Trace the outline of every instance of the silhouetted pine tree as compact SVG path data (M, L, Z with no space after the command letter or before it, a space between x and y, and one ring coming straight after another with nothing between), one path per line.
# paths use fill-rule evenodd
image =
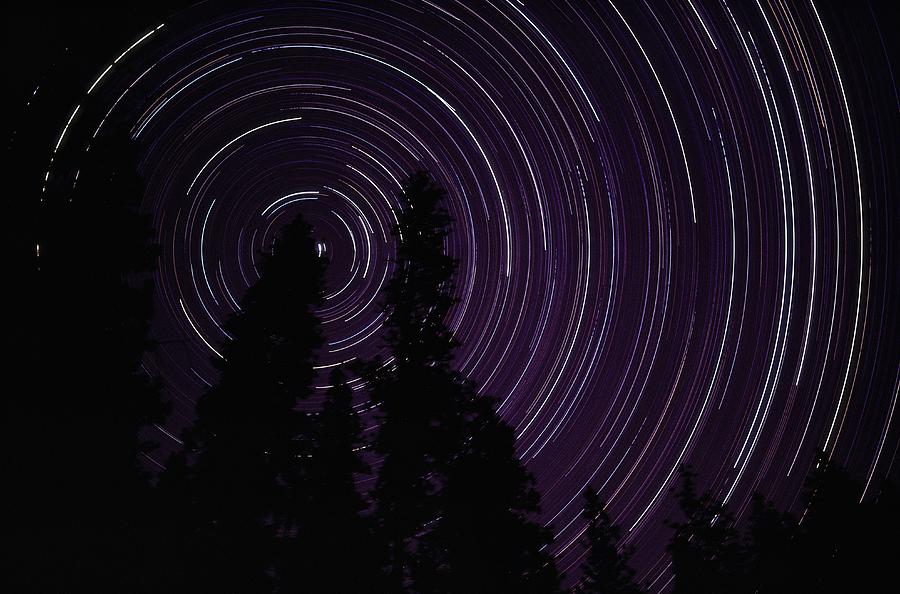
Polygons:
M672 559L672 567L675 574L674 589L675 594L733 594L741 592L747 583L743 580L744 569L743 564L744 558L739 536L730 512L708 492L698 496L695 485L695 472L684 466L681 470L681 484L676 496L685 521L671 523L674 532L668 548Z
M285 227L262 265L261 277L242 299L242 310L230 319L225 328L231 338L222 348L219 383L198 401L196 422L186 435L186 459L173 461L170 476L163 476L164 497L177 508L171 515L181 523L172 526L174 546L179 548L172 557L168 585L171 590L246 593L271 591L277 553L276 536L286 538L299 533L298 520L303 511L296 506L306 498L306 463L311 455L311 424L309 416L295 409L298 401L309 396L315 353L321 342L319 324L312 311L321 301L323 261L316 256L308 225L300 217Z
M885 481L880 485L873 479L867 497L863 500L863 486L820 451L804 486L804 508L794 532L791 569L789 582L803 585L794 591L889 592L896 584L896 547L894 543L900 528L900 504L890 481ZM788 589L771 588L760 592L780 592Z
M489 399L477 397L473 386L449 367L456 343L444 321L453 301L453 277L457 264L443 250L451 219L442 204L444 192L423 172L408 179L403 188L404 209L394 233L399 242L395 273L386 288L387 342L393 356L388 365L370 373L373 399L380 404L381 424L375 446L384 457L374 495L378 532L386 547L385 566L390 578L390 591L400 591L410 585L422 592L552 592L558 588L558 578L551 556L544 551L551 535L528 519L538 509L539 497L532 485L532 479L515 456L513 431L498 418Z
M424 561L414 576L418 591L441 593L499 592L540 593L559 592L559 578L552 555L547 549L552 542L552 532L532 520L539 510L540 498L532 476L519 461L514 448L515 438L513 431L495 412L493 399L476 395L468 384L466 393L474 413L465 442L451 464L438 500L441 514L420 541Z
M393 232L398 241L396 268L385 289L386 341L392 356L388 366L367 370L372 399L379 404L380 426L374 449L384 456L373 495L378 533L385 550L384 563L392 591L401 591L409 577L415 549L412 539L438 514L435 497L438 474L446 471L450 456L458 449L462 430L462 398L455 375L449 366L454 342L443 321L452 303L452 278L456 264L444 251L444 242L451 219L441 203L444 194L426 174L417 174L406 181L403 190L405 207Z
M585 506L583 516L588 523L583 542L589 554L582 565L583 579L574 591L578 594L638 594L642 591L634 582L634 572L628 565L629 551L619 551L620 529L613 524L593 487L589 486L584 491Z
M797 554L799 531L796 518L790 514L778 511L760 495L756 494L753 499L746 537L745 551L747 564L747 591L763 593L789 593L802 591L803 582L798 573Z
M38 184L15 200L32 201L37 216L25 285L28 308L14 312L29 329L31 345L19 345L21 361L10 369L24 380L6 401L9 425L3 432L13 447L4 449L6 482L14 487L8 490L6 536L13 542L10 581L15 592L111 592L138 591L143 564L142 535L150 488L138 458L152 447L139 438L139 429L164 415L156 385L140 367L142 356L151 346L147 327L152 314L152 272L157 256L148 219L137 212L145 188L137 170L136 148L123 129L110 122L87 153L61 151L45 194ZM80 169L74 190L71 184Z
M347 385L344 373L338 368L333 371L330 378L331 385L321 411L315 418L313 425L313 438L309 462L308 491L298 505L302 506L302 518L297 527L298 531L285 550L281 567L282 591L315 593L380 592L382 587L378 553L373 541L370 519L363 515L369 506L356 489L354 477L370 472L368 465L363 461L360 450L364 445L361 423L352 403L352 389Z
M823 591L835 587L841 591L858 591L865 569L868 565L866 554L869 538L880 529L868 523L868 504L860 504L861 486L820 452L805 484L804 497L806 505L800 521L800 530L796 562L807 588Z
M706 495L697 497L693 485L694 475L689 471L683 471L683 484L678 496L687 521L673 526L677 529L669 548L672 555L676 592L751 592L757 594L785 594L799 592L889 592L895 580L893 559L896 555L891 543L900 529L898 502L891 483L885 481L866 501L861 501L862 486L820 452L806 481L801 518L778 510L758 494L754 496L749 519L741 544L736 543L734 524L722 505Z

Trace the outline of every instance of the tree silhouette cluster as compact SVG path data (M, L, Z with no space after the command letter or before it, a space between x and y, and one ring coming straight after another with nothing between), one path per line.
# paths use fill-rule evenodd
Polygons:
M256 593L551 593L563 591L552 554L552 532L535 521L541 502L534 480L516 455L514 431L496 413L496 402L451 365L458 344L445 321L453 303L456 263L444 250L452 220L444 206L444 192L425 172L411 176L402 187L403 208L394 231L398 246L393 275L384 289L385 341L389 358L332 370L327 394L320 407L300 406L311 394L322 336L315 312L322 300L326 261L317 255L309 226L300 217L284 227L261 265L260 276L225 327L229 340L222 344L218 383L198 400L196 421L184 434L185 445L153 483L139 461L153 447L140 439L141 428L164 418L159 386L142 368L152 310L152 273L158 253L148 221L136 211L143 191L128 136L111 132L100 135L78 167L73 191L50 193L37 209L34 253L22 272L29 285L27 316L11 332L22 344L16 370L32 389L6 401L5 464L16 484L7 532L18 547L7 574L15 592ZM890 579L892 551L887 544L897 533L897 494L889 483L862 504L860 486L821 456L808 480L800 518L782 512L757 495L747 521L739 524L727 507L709 492L698 493L695 473L685 467L675 497L680 509L669 546L676 594L882 591ZM631 552L593 487L584 492L583 564L573 593L636 594L643 591L629 563ZM364 389L377 410L374 438L365 438L351 385ZM34 492L53 496L52 506L36 500ZM84 264L90 262L91 283L84 283Z
M584 492L585 505L583 515L587 524L583 540L587 553L585 561L582 566L583 579L575 588L575 594L638 594L641 590L634 580L634 572L628 564L631 549L620 549L620 528L613 524L596 491L589 485Z
M695 486L696 474L688 467L682 468L681 485L676 494L684 520L672 523L673 536L669 546L674 574L674 592L707 594L722 593L865 592L883 592L895 579L891 560L897 555L893 542L899 530L897 493L891 482L885 482L873 498L861 502L862 486L820 452L806 483L803 500L803 512L799 517L778 510L758 494L754 496L748 520L739 525L727 507L708 492L697 494Z
M149 347L148 328L152 313L151 275L158 253L147 218L137 213L143 184L135 169L135 150L128 138L114 130L97 136L88 152L73 164L78 178L63 191L50 191L32 202L33 211L21 222L32 234L14 233L12 251L21 253L17 271L24 283L8 321L9 386L16 386L4 400L3 456L8 503L4 532L15 552L10 558L8 575L15 591L43 592L74 591L115 592L136 591L143 568L138 535L147 533L147 515L153 496L141 459L152 447L140 437L142 426L163 420L165 408L160 402L157 383L141 368L142 356Z
M391 358L333 371L328 395L320 410L303 413L296 405L309 397L321 335L314 311L321 301L324 263L316 254L308 226L299 217L285 228L262 264L260 276L225 329L231 339L223 346L219 382L197 404L197 420L185 435L185 450L175 457L160 478L159 549L165 553L154 589L159 591L268 592L551 592L559 590L559 577L548 549L552 535L532 520L540 501L531 476L515 456L513 431L495 413L493 399L478 395L473 384L450 367L456 343L444 320L453 302L454 261L443 252L451 220L443 206L443 191L423 172L408 179L403 189L404 209L394 230L399 245L394 275L384 290L385 340ZM346 374L358 373L379 409L377 434L371 445L364 440ZM371 472L361 453L369 445L380 458L373 492L361 494L356 487L359 478Z

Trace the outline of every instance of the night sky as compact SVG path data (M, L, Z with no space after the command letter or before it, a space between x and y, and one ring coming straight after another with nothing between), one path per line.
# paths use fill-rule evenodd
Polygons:
M848 3L714 0L403 2L206 3L121 28L113 15L82 30L54 21L72 43L29 79L28 102L64 87L73 100L67 110L36 115L55 132L48 154L82 150L109 118L126 119L139 146L147 191L142 207L151 217L162 251L156 276L155 350L144 358L147 373L160 377L173 408L167 423L149 432L162 446L147 463L161 468L193 415L195 401L216 379L213 362L226 335L223 324L257 276L256 259L298 212L312 224L319 251L330 259L327 300L320 311L327 343L320 356L320 387L333 365L383 355L379 291L391 274L400 181L415 170L428 169L448 191L448 208L456 221L446 249L460 261L456 304L448 320L461 344L455 366L500 400L500 413L517 430L519 454L538 478L545 521L554 525L559 568L573 576L580 561L581 491L593 483L635 550L637 577L657 592L667 587L664 520L676 512L670 493L682 462L695 465L702 482L743 516L755 489L792 511L819 447L870 488L880 476L898 476L898 195L898 101L890 57L897 16L865 2ZM79 40L106 30L116 47L78 54ZM72 183L55 176L54 158L40 164L40 184ZM373 417L363 386L356 380L358 405L370 430Z

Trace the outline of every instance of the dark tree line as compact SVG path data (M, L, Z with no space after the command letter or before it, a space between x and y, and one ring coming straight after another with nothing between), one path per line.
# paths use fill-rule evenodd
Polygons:
M14 592L136 591L143 568L138 535L146 534L153 494L140 457L153 448L140 438L140 428L163 420L165 410L159 398L157 383L141 369L141 359L151 345L147 333L152 311L151 275L158 254L147 217L137 213L143 184L135 169L135 148L125 135L113 128L99 135L88 150L51 181L46 192L16 192L14 199L29 203L29 216L20 222L29 233L12 233L15 270L22 283L14 293L15 305L7 309L7 390L4 399L3 458L7 503L3 534L8 539L7 576ZM13 189L22 190L14 173Z
M27 286L20 318L9 325L18 347L13 373L21 389L6 400L4 463L15 488L6 515L6 535L15 548L4 573L14 592L254 593L285 592L559 593L561 578L551 553L552 532L535 521L541 502L533 478L516 456L514 431L496 414L495 401L451 366L458 344L444 321L452 305L457 264L443 249L452 221L443 204L444 193L425 172L411 176L403 186L394 275L383 290L387 359L333 370L323 404L311 412L299 405L309 398L322 337L315 309L322 302L325 261L316 255L310 228L299 218L287 225L262 261L260 279L243 297L240 312L228 320L218 383L198 400L196 421L185 435L185 449L174 456L154 483L140 460L153 446L140 440L141 428L164 418L159 386L141 367L152 313L152 276L158 252L148 220L137 212L144 186L136 172L136 147L111 125L48 191L38 206L21 271ZM676 593L880 592L890 581L894 551L887 545L897 533L897 493L888 483L860 504L861 486L821 456L807 482L800 517L779 511L757 495L747 520L741 524L711 492L698 492L696 475L687 467L674 494L680 509L668 548ZM584 491L584 559L575 593L637 594L643 590L629 564L631 552L595 490ZM350 384L359 383L378 408L375 438L365 439ZM357 488L363 478L375 479L371 492Z
M363 363L350 370L335 369L325 403L314 413L301 412L296 405L310 395L313 369L321 338L314 311L322 297L324 260L317 257L308 226L299 218L287 226L261 265L261 275L225 328L231 339L223 347L219 383L198 401L196 422L185 434L185 450L173 459L159 481L160 508L155 541L160 554L151 590L169 592L559 592L559 577L548 549L552 534L533 520L540 503L533 479L515 455L513 430L496 415L493 399L477 395L474 385L450 367L456 343L444 320L452 304L456 262L443 252L451 220L443 205L444 192L424 173L409 177L403 189L404 208L394 232L399 244L393 277L384 289L385 337L390 359ZM352 371L365 381L379 411L377 434L371 445L364 440L345 374ZM379 457L373 492L359 493L356 480L372 472L360 452L370 445Z
M621 534L619 527L613 524L596 491L590 486L585 489L584 496L585 504L583 516L587 524L583 541L587 554L582 567L583 578L575 589L575 594L637 594L641 591L634 580L634 572L628 564L631 549L622 549L620 543Z
M698 495L695 485L696 476L690 468L682 468L682 482L676 496L684 519L672 524L674 532L670 545L675 593L715 593L884 592L895 582L896 537L899 529L897 491L891 482L884 482L875 491L874 496L861 501L863 486L820 453L805 484L802 513L798 516L780 511L758 494L754 497L748 520L739 525L727 507L707 492Z

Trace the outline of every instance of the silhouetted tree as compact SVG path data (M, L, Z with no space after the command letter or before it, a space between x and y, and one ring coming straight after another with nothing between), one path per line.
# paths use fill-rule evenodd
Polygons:
M373 399L380 404L381 425L375 445L384 458L374 494L378 532L386 547L385 563L392 591L401 591L411 583L417 591L440 592L550 592L558 589L558 577L551 556L544 551L550 540L550 533L530 521L529 516L538 510L539 498L530 475L515 456L513 431L497 416L490 399L477 396L473 386L449 366L457 343L444 322L452 303L456 262L445 253L444 244L452 220L442 204L444 193L425 172L411 176L402 187L405 207L393 232L398 241L396 270L385 291L386 338L392 357L388 364L370 373Z
M634 581L634 572L628 565L629 550L619 551L620 529L611 520L593 487L589 486L584 491L585 506L583 516L587 523L584 542L588 555L581 567L583 578L575 590L576 594L637 594L641 591Z
M463 446L452 462L438 499L441 513L420 541L424 560L414 577L419 591L441 593L497 592L548 593L559 591L559 576L548 548L552 541L552 532L532 521L539 510L540 497L532 476L519 461L514 448L515 439L513 431L495 412L492 398L476 396L471 387L466 387L475 414Z
M682 472L683 484L677 496L687 521L674 525L675 533L669 548L672 555L676 592L752 592L758 594L783 594L799 592L880 592L890 590L894 579L892 542L898 532L898 503L891 482L886 482L866 501L861 500L862 486L820 452L806 481L800 517L778 510L757 493L754 497L742 542L738 543L734 523L722 504L712 499L708 493L699 497L695 494L693 473L688 470Z
M295 408L309 394L316 351L321 342L318 322L312 309L321 302L323 261L316 256L308 225L300 217L285 227L262 265L261 277L242 299L242 309L224 327L232 339L223 344L219 383L198 401L196 422L186 435L184 460L175 460L162 485L177 495L165 495L171 504L182 507L172 515L181 523L172 527L183 562L173 559L168 586L176 590L247 593L271 591L274 567L277 557L276 536L287 538L302 533L300 503L305 503L312 432L310 417Z
M372 536L371 522L364 514L369 506L356 489L355 476L368 473L369 469L360 452L364 445L361 423L352 403L352 392L342 371L338 368L331 373L329 390L321 411L314 420L309 465L308 491L299 503L302 507L298 532L284 551L282 567L282 591L318 593L327 592L380 592L382 587L378 555Z
M820 591L835 588L845 591L857 591L865 569L868 565L866 553L869 545L868 540L879 528L868 524L869 505L860 503L861 486L820 452L806 481L804 494L805 508L800 520L799 540L796 552L796 565L803 581L808 588Z
M452 278L456 264L444 251L444 242L451 219L441 203L444 194L426 174L417 174L406 181L403 190L404 209L393 232L398 244L395 272L385 288L386 342L392 356L388 364L379 368L370 367L366 374L371 383L371 397L379 406L380 426L374 449L384 457L374 492L375 514L379 535L385 546L384 562L393 591L400 591L409 576L414 553L413 538L437 515L436 494L438 474L445 472L450 456L459 448L462 432L462 398L456 376L449 367L454 341L443 321L452 303Z
M145 528L144 513L151 492L139 458L152 448L138 436L143 426L160 420L164 412L156 384L141 367L141 358L151 346L147 330L152 313L152 272L158 256L148 219L137 211L145 189L137 170L137 149L124 130L110 121L88 151L60 153L46 191L17 196L17 200L33 201L36 217L23 291L27 294L27 307L14 313L28 327L30 344L18 345L20 361L9 369L24 380L6 402L9 425L3 432L14 448L5 449L5 475L12 486L6 524L16 555L9 578L15 592L63 592L82 591L105 592L137 591L144 561L140 544Z
M681 484L676 495L684 520L670 524L674 530L671 542L668 546L675 575L674 592L696 594L734 594L743 591L743 555L739 535L730 512L708 492L698 496L695 485L696 475L689 467L681 467Z
M802 591L803 582L799 577L796 555L797 551L799 531L796 517L788 513L779 511L759 494L755 494L751 506L751 511L745 538L745 550L747 565L747 591L763 593L785 593Z
M790 524L791 543L790 552L791 562L785 571L787 587L762 585L760 592L786 592L790 586L797 585L793 591L881 592L890 590L896 581L895 561L896 548L893 544L900 529L898 500L892 482L872 480L870 494L863 500L863 486L824 453L819 451L805 485L803 502L804 506L799 521L788 515L785 521ZM754 547L755 557L761 555L762 543Z

